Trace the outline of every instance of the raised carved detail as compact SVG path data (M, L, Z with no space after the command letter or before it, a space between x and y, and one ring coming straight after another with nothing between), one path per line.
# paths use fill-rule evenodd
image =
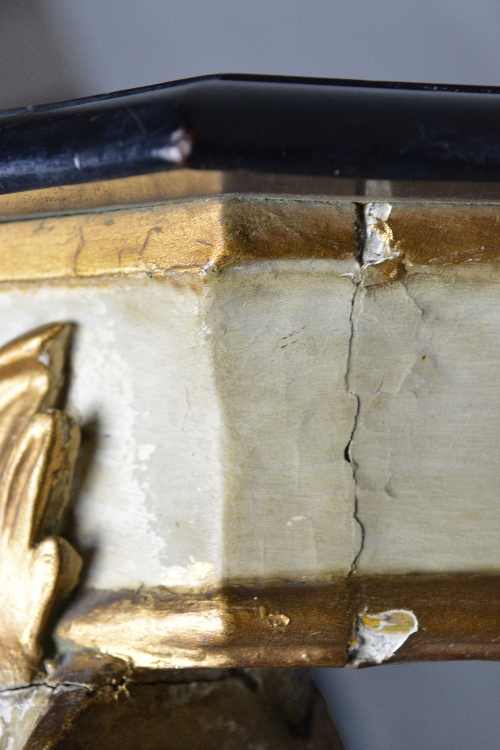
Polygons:
M71 591L76 583L82 565L79 556L67 541L54 535L57 531L68 499L80 437L78 428L67 414L52 408L57 404L64 382L64 362L71 331L71 325L55 324L38 329L0 349L0 662L0 684L6 686L25 684L31 680L42 659L41 637L52 609L59 599Z

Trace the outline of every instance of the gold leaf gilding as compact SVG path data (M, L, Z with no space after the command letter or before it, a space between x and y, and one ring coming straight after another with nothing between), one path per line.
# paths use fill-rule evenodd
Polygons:
M71 330L71 326L55 324L38 330L13 342L0 351L0 684L10 686L29 683L42 658L41 638L52 608L76 583L81 565L80 557L65 540L54 535L57 531L68 499L79 442L79 429L65 413L50 408L56 403L63 383L65 352Z
M55 324L41 328L6 345L0 351L0 475L3 470L13 445L34 415L39 412L56 406L63 383L63 374L65 359L65 353L71 333L72 327L66 324Z

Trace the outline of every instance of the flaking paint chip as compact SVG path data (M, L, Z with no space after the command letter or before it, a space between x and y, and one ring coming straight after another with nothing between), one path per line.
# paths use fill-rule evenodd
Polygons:
M367 203L364 207L365 235L364 246L362 256L362 261L364 266L374 264L393 259L399 256L399 252L393 243L393 235L392 230L387 222L392 209L391 204L382 202Z
M391 657L402 646L409 636L418 631L418 619L411 610L396 609L378 613L366 613L357 615L356 632L349 648L349 665L355 667L365 663L380 664Z

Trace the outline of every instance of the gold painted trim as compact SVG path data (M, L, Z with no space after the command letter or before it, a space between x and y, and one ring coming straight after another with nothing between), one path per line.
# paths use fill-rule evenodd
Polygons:
M326 259L354 261L358 255L358 207L352 202L327 202L308 199L295 200L257 197L227 197L193 200L148 207L0 223L0 282L83 279L114 275L161 276L169 273L186 272L202 275L225 267L267 260ZM500 206L471 205L395 203L388 221L399 256L375 267L381 279L394 280L401 278L409 267L421 265L435 266L468 263L500 262Z
M356 260L358 253L358 210L355 203L344 201L330 202L307 199L254 197L207 198L147 207L0 223L0 282L36 281L62 279L82 279L116 275L161 276L170 273L186 272L204 275L209 271L266 260L290 260L307 259ZM391 281L400 279L410 266L436 266L469 263L500 262L500 207L487 205L413 204L395 203L388 221L399 256L375 267L381 278Z
M79 429L66 414L51 408L56 404L63 384L64 360L72 326L56 324L40 329L9 344L0 351L0 685L12 687L29 683L42 660L41 640L51 612L61 598L67 595L76 584L81 565L80 557L65 540L54 535L57 531L69 496L74 466L80 439Z
M328 204L309 201L280 201L224 199L202 199L145 208L22 221L0 224L0 282L88 278L109 275L163 275L170 272L187 272L202 273L229 265L272 259L307 258L338 258L353 257L356 249L355 210L354 204Z
M124 659L137 667L158 668L270 666L345 666L349 661L348 651L359 615L399 610L413 612L419 627L392 657L391 661L466 659L500 659L500 576L428 574L392 576L350 576L322 584L230 585L210 595L176 595L164 588L114 592L86 592L65 615L57 627L56 636L61 649L90 649Z

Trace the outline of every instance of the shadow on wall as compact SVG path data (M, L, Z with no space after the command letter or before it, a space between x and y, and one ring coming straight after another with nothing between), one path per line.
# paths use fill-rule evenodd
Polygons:
M0 110L72 98L77 95L77 75L74 75L69 53L64 48L64 44L53 27L50 16L46 13L41 0L1 0L0 6Z
M500 664L493 662L457 662L395 664L365 669L315 669L315 679L326 699L335 722L343 738L347 750L473 750L498 750L500 733L499 688Z

